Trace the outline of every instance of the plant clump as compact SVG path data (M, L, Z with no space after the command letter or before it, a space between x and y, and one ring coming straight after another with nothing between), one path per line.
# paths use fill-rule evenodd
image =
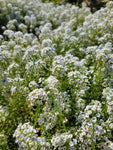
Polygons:
M40 0L0 0L0 54L0 149L11 150L86 150L113 150L113 68L113 24L111 20L113 19L113 2L111 1L106 4L105 8L102 8L94 13L92 13L85 3L82 3L82 8L68 3L58 5L51 2L44 2Z

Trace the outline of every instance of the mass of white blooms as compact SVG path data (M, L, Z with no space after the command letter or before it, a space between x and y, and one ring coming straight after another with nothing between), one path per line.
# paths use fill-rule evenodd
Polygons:
M39 0L0 0L0 149L11 150L83 150L113 150L113 20L113 1L108 2L105 7L92 13L85 3L82 3L82 7L80 7L67 3L56 4Z

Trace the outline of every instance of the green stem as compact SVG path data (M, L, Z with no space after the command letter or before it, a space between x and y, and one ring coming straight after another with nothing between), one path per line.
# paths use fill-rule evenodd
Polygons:
M64 128L65 132L67 132L66 127L63 121L63 118L60 111L59 110L54 100L53 101L53 102L57 111L58 111L60 119Z
M35 127L37 123L37 119L39 115L38 116L39 112L38 114L39 110L37 107L36 110L34 122L33 128L35 128Z

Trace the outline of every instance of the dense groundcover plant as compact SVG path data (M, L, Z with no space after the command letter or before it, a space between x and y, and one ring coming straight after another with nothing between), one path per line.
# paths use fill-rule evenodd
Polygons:
M105 7L92 14L89 8L83 3L81 8L67 3L68 4L55 5L52 3L44 3L39 0L0 0L0 149L3 150L83 150L113 150L113 21L113 2L108 2Z

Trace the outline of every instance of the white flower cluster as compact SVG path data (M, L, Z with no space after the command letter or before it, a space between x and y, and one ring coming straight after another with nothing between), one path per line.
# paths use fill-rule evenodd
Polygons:
M88 89L87 85L88 83L88 81L87 76L83 75L78 71L71 71L73 72L69 72L68 75L70 85L72 85L77 88L81 87L82 89ZM85 84L85 85L84 86L84 84ZM83 86L84 87L82 87L82 86Z
M92 102L88 105L86 107L82 115L83 116L79 116L83 121L81 122L82 124L80 128L80 130L79 128L75 134L77 139L77 141L81 148L82 147L87 148L87 144L88 146L88 147L92 148L92 141L96 142L94 143L98 143L97 146L97 147L103 149L101 148L105 149L106 145L105 143L104 145L104 141L106 142L108 140L106 136L105 137L106 133L106 130L104 128L104 120L100 118L102 118L102 106L100 102L96 100L92 100Z
M39 118L38 122L40 126L41 126L43 123L46 130L51 129L55 126L56 121L56 117L57 115L52 114L54 113L47 112L42 113L44 114L40 114L40 118ZM46 120L46 121L45 122L45 120Z
M57 87L58 87L59 83L59 82L56 77L55 77L51 75L52 76L50 76L45 80L45 84L47 84L47 87L51 89L52 88L53 89Z
M38 85L35 81L31 81L29 84L29 86L31 89L35 89Z
M113 89L111 89L108 87L104 89L103 92L103 97L106 98L107 104L107 111L108 113L113 115Z
M47 131L49 129L51 130L56 126L58 121L59 121L58 118L58 117L60 113L64 114L68 114L71 109L70 107L70 103L69 98L66 92L62 93L56 90L57 91L52 90L54 91L52 92L56 92L52 94L52 98L51 95L50 91L48 91L48 101L46 101L45 106L43 108L43 113L41 113L39 119L38 118L38 123L40 126L43 125ZM65 123L68 121L66 117L64 117L63 120L64 124ZM53 108L54 105L54 110Z
M30 94L29 92L28 98L28 102L29 101L31 106L32 106L36 103L40 105L43 104L43 101L47 101L48 99L46 92L45 93L44 89L40 88L41 89L37 89L33 90Z
M13 135L14 138L15 136L16 140L15 142L19 144L19 149L28 150L28 149L35 150L36 150L38 145L37 142L37 137L36 133L35 135L36 131L37 130L33 129L33 125L32 127L29 122L27 123L26 123L22 125L22 123L19 124Z
M58 149L56 148L59 147L59 149L65 145L67 141L68 142L69 142L73 136L72 134L68 133L62 133L60 134L61 133L57 134L54 136L53 137L51 140L51 142L54 147L54 149Z
M0 123L4 122L6 118L8 115L7 107L4 107L0 105Z
M40 150L49 150L50 148L50 143L48 142L46 142L46 138L44 137L38 137L37 140L40 146L41 146Z

